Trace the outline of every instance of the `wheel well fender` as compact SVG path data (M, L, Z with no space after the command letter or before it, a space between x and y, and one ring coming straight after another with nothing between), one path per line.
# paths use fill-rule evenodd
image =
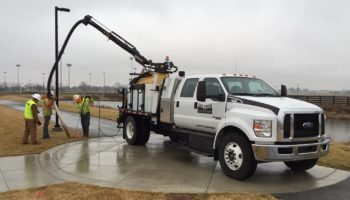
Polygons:
M216 137L214 141L214 147L213 145L214 151L214 160L218 160L218 148L222 140L226 135L234 132L235 134L239 134L246 138L248 142L249 141L250 141L249 139L244 132L240 129L234 126L227 126L220 130Z

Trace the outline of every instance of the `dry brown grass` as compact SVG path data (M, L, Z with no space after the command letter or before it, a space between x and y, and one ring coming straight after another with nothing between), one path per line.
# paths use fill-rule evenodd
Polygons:
M194 194L175 194L169 193L147 192L132 191L110 188L77 183L66 183L62 184L54 185L31 189L6 192L4 193L0 193L0 199L8 200L19 199L35 200L39 199L66 200L84 199L95 200L107 200L111 199L122 200L126 199L135 200L157 200L155 199L164 200L276 200L273 196L267 194L251 193L230 193L210 194L206 193Z
M350 171L350 142L346 143L334 143L330 145L330 153L327 155L319 159L318 164L323 166L335 168L345 170Z
M342 105L321 105L321 106L325 111L325 115L326 113L327 118L334 119L345 119L350 120L350 106Z
M25 145L22 144L22 139L24 131L24 121L23 112L4 106L0 105L0 115L2 118L0 121L0 156L10 156L28 154L32 154L39 153L57 145L75 141L79 140L81 134L73 129L69 129L71 134L77 136L73 138L67 138L64 132L50 132L51 139L42 140L42 126L38 126L37 135L38 141L42 143L38 145L29 144ZM53 124L51 124L49 130L51 130ZM42 123L44 121L41 119Z
M101 108L100 111L100 117L104 119L115 120L117 120L118 114L119 113L118 110L109 108ZM1 96L0 99L7 100L9 100L23 103L24 104L29 98L30 97L16 96ZM60 110L62 110L72 112L77 112L77 107L75 104L65 103L61 103L59 104ZM91 116L98 117L99 115L99 109L96 107L91 107ZM39 105L40 107L40 102Z

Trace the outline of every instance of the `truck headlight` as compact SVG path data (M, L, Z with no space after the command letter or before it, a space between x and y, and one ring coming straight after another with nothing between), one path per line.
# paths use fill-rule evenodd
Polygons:
M272 133L272 121L270 120L254 120L253 129L257 137L271 137Z

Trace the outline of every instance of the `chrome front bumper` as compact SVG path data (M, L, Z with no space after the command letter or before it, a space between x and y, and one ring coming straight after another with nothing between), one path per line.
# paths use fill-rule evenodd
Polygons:
M254 150L255 159L259 161L290 161L310 159L318 158L325 155L329 152L329 145L330 139L325 139L317 143L299 144L278 145L270 144L252 144L253 152Z

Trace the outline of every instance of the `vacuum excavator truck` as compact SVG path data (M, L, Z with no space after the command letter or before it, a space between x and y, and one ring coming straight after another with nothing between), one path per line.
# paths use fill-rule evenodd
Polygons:
M122 105L119 109L118 127L123 128L123 136L129 145L143 145L147 143L151 132L169 137L173 145L194 152L210 156L219 161L223 172L228 176L238 180L243 180L251 176L256 169L257 163L275 161L283 161L291 170L302 171L312 168L317 162L318 158L327 154L329 150L329 139L325 131L325 116L323 110L318 106L302 101L287 97L286 87L282 85L280 95L262 80L252 76L237 74L214 74L186 76L184 71L180 71L167 57L164 62L156 63L143 56L132 44L88 15L76 23L71 29L52 68L47 85L47 95L51 95L51 82L53 74L58 68L58 63L74 30L81 24L90 25L106 36L110 40L133 56L136 62L143 66L143 70L131 80L128 87L120 91L122 95Z
M123 136L129 145L144 145L148 140L151 132L168 136L173 144L190 151L210 156L219 161L223 172L228 176L235 179L243 180L251 176L256 171L257 163L275 161L283 161L291 170L302 171L312 168L317 162L319 157L327 154L329 150L329 139L325 132L325 116L323 110L318 106L302 101L287 97L286 87L282 86L280 95L262 80L255 77L239 74L216 74L185 76L185 73L180 71L177 76L170 76L162 73L152 72L145 76L136 78L130 83L129 88L122 91L123 97L123 104L119 111L119 122L123 128Z

